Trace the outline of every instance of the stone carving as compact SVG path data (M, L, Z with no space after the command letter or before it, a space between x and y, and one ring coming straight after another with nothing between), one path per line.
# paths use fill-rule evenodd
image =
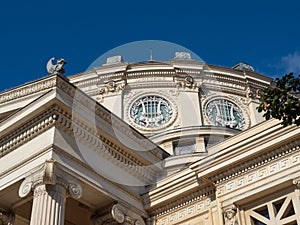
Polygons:
M127 83L128 82L124 79L120 79L122 80L111 80L105 83L104 87L101 87L98 92L99 96L98 95L97 100L99 100L101 103L103 100L103 95L106 94L120 91L124 90L125 87Z
M68 193L71 197L76 198L80 198L82 194L82 190L80 185L72 179L71 181L61 175L62 172L57 170L55 163L55 161L51 159L51 160L46 161L37 171L31 174L24 180L20 186L19 191L19 195L21 198L25 197L33 190L35 191L35 195L39 193L39 188L36 188L42 185L51 185L53 186L58 185L63 187Z
M120 210L120 206L117 204L113 206L111 211L112 217L115 221L119 223L123 223L125 220L125 216L121 209Z
M15 218L13 213L11 212L6 211L2 209L0 209L0 225L13 225L14 221L14 217Z
M58 59L56 65L53 65L53 60L56 58L52 57L48 62L46 67L49 74L52 75L59 75L63 76L65 73L64 65L67 64L65 60L61 58L62 59Z
M75 198L76 199L80 198L82 194L82 189L80 185L75 183L70 183L68 186L68 191L71 197Z
M264 92L260 89L256 89L250 88L248 87L246 92L247 98L254 99L260 99L262 96L262 92Z
M191 76L187 76L183 77L174 77L174 80L176 87L195 89L199 87L199 83L195 81L193 77Z
M235 205L232 205L228 207L223 210L224 219L225 225L239 225L237 217L237 209Z
M139 225L145 225L145 223L141 216L122 205L120 204L114 204L109 210L104 213L97 215L92 216L91 221L93 225L110 225L114 224Z
M295 179L293 181L294 186L295 185L297 189L300 189L300 178Z

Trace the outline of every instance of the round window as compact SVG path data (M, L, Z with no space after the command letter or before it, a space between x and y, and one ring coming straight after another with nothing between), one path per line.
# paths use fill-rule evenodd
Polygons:
M206 114L210 121L213 125L227 127L237 129L243 129L245 125L245 119L242 110L234 103L226 99L215 99L210 101L209 101L207 105L206 106Z
M154 128L159 127L169 122L172 117L173 113L173 110L171 105L170 102L163 98L158 96L147 96L140 98L137 100L131 105L129 115L130 113L130 118L134 123L146 128Z

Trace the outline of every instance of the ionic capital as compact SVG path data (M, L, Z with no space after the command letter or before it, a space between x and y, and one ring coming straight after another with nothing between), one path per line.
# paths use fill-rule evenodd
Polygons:
M298 178L297 178L293 180L293 184L295 185L297 189L300 189L300 177Z
M13 225L14 219L14 214L11 212L6 211L2 209L0 209L0 224L3 225Z
M58 185L63 187L71 197L76 198L80 198L82 194L82 189L79 183L75 179L69 178L67 177L69 176L64 176L63 172L58 169L56 165L54 160L50 159L52 160L47 160L42 166L32 173L27 176L20 186L19 191L19 196L22 197L26 197L31 191L36 189L38 186L43 185Z
M224 224L227 225L239 225L237 215L237 207L233 204L223 208Z
M108 211L92 216L91 221L93 225L110 225L117 224L136 225L145 225L145 223L141 216L136 213L135 213L124 206L120 204L116 204L111 207L110 207Z

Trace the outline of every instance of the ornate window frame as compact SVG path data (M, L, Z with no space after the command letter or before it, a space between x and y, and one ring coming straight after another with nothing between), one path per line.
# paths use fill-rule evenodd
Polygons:
M204 99L202 106L203 117L205 122L206 123L204 124L216 126L210 121L209 117L206 112L207 107L212 101L220 99L223 99L233 103L234 104L240 109L243 115L244 119L244 126L240 129L243 130L248 129L250 126L250 117L248 111L248 109L242 101L242 99L240 99L234 96L228 95L221 95L215 94Z
M152 91L149 91L141 93L135 95L127 104L125 113L126 119L129 123L131 125L136 128L140 130L147 131L157 131L162 130L174 123L175 119L176 119L178 114L178 110L176 102L174 98L162 92ZM138 124L134 122L130 115L130 113L131 109L135 102L142 98L144 98L148 96L156 96L166 100L171 106L172 108L172 115L170 119L164 124L160 126L156 127L145 127Z

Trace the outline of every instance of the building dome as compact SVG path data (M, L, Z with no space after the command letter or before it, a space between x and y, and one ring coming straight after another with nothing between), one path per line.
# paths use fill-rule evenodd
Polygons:
M181 156L170 158L166 166L175 169L181 168L182 164L203 158L207 153L206 148L251 127L264 120L255 108L259 105L260 92L270 84L271 79L254 72L253 67L245 63L240 63L231 68L227 68L194 61L188 52L176 52L172 60L164 62L151 61L132 63L125 62L121 56L110 57L104 65L86 73L70 77L70 81L140 132L160 146L172 156Z

